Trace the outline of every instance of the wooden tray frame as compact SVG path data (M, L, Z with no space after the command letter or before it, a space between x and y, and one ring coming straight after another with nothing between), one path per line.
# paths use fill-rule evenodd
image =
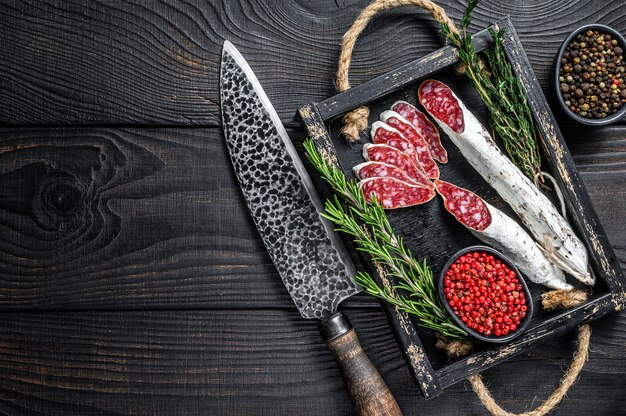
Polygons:
M591 264L608 286L609 292L582 305L565 311L527 331L521 336L506 344L495 344L487 349L463 358L435 371L425 352L417 329L407 314L385 302L381 302L410 368L424 396L429 399L441 394L445 388L465 379L472 374L481 372L507 359L563 334L582 324L598 319L613 311L619 311L626 303L626 280L615 255L607 239L560 131L510 19L506 18L491 25L505 29L503 47L515 73L520 79L541 136L542 148L549 168L553 173L565 198L573 225L589 250ZM447 46L423 57L323 101L301 107L297 114L308 135L314 142L318 150L341 170L340 162L325 124L352 109L380 98L458 62L458 51L453 46ZM476 51L481 51L493 42L486 28L473 36ZM381 284L389 285L387 278L379 274L369 258L363 254L363 259L368 266L373 277Z

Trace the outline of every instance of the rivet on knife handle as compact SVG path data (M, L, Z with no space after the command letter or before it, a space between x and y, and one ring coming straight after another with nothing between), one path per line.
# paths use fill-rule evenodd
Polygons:
M356 413L362 416L402 416L401 410L381 376L365 354L360 344L355 331L345 315L339 312L320 323L320 331L326 344L340 364Z

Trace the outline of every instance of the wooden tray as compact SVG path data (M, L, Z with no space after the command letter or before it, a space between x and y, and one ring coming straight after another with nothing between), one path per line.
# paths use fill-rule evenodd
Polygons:
M493 366L506 359L559 336L578 326L620 309L626 302L626 280L594 210L567 147L510 20L506 19L492 25L507 30L503 41L506 54L522 84L540 132L545 169L549 169L556 178L566 200L570 222L589 250L590 260L597 282L587 303L566 311L545 312L538 304L542 287L529 283L535 305L535 313L526 332L511 342L503 344L477 344L471 355L453 361L435 347L436 338L433 331L417 326L412 316L382 302L409 366L424 396L430 398L437 396L445 388ZM342 114L365 103L370 107L370 124L396 100L402 99L416 104L418 83L427 78L435 78L446 82L478 117L487 126L487 111L465 76L455 75L451 67L458 62L458 51L449 45L428 55L319 103L306 105L299 109L298 115L309 137L313 139L319 151L326 155L350 178L354 177L351 167L363 161L361 154L363 143L348 145L339 135ZM427 204L388 212L390 222L417 259L426 258L436 277L450 256L459 249L479 242L444 209L440 197ZM440 165L441 178L470 189L513 218L518 218L495 192L464 159L444 133L441 140L449 153L449 164ZM473 36L476 51L484 50L492 41L486 29ZM367 255L363 257L371 275L381 284L388 281L386 277L379 275Z

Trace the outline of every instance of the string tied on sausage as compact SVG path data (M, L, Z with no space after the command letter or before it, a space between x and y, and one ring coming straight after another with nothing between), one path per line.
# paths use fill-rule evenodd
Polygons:
M541 295L543 308L548 311L558 309L568 309L580 305L587 301L588 296L586 292L579 289L574 289L569 291L561 290L553 290L545 292Z

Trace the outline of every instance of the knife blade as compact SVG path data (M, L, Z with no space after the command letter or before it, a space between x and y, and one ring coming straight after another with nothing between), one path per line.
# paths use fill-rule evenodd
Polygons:
M267 250L282 280L300 313L305 318L319 318L322 337L341 365L356 411L363 415L401 415L399 407L382 379L362 350L355 332L345 315L336 310L341 301L359 292L359 288L352 280L355 274L355 268L345 248L329 223L320 215L323 206L310 178L275 110L249 65L233 45L226 40L223 45L220 80L220 92L222 119L227 148L246 203Z
M319 215L323 207L308 174L276 113L255 76L243 58L231 43L225 43L222 56L221 81L222 118L228 150L246 202L268 252L299 311L304 318L327 318L336 312L337 304L360 290L350 279L356 274L353 263L331 225Z

